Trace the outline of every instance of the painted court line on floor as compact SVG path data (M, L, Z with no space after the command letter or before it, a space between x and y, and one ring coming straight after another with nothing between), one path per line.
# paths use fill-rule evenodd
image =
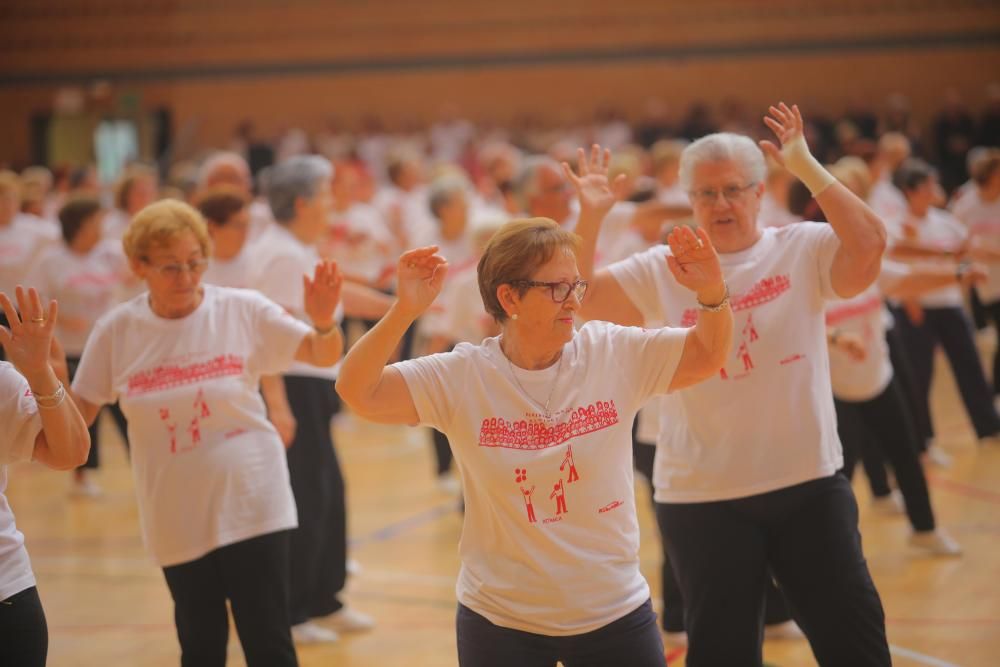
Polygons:
M959 665L949 662L909 649L895 645L889 644L890 653L896 656L901 657L908 658L924 665L928 665L934 667L959 667Z

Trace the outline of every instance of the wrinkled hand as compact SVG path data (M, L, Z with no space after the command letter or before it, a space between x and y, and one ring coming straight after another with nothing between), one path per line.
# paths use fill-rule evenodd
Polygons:
M795 174L799 162L811 156L804 138L804 121L797 105L793 104L790 109L783 101L777 107L773 106L769 107L770 116L764 116L764 122L775 134L781 145L780 149L768 140L760 141L759 145L766 155Z
M858 335L852 332L841 332L836 337L835 345L839 349L847 354L853 361L860 362L865 360L867 356L867 351L863 339Z
M323 260L316 265L312 279L307 275L303 275L304 297L304 310L316 328L327 329L335 323L334 314L339 303L343 281L342 276L336 263L328 260Z
M273 410L268 412L268 418L277 431L286 449L290 447L294 439L297 427L297 422L292 413L288 410Z
M35 375L48 371L54 331L57 320L58 306L55 300L51 300L47 313L43 308L37 291L33 287L26 290L18 284L15 292L20 316L6 293L0 293L0 304L7 318L9 328L0 326L0 342L6 353L7 359L26 376Z
M581 215L589 213L603 218L617 201L622 200L626 195L627 185L625 175L620 175L611 182L608 178L608 171L611 155L609 148L602 150L599 145L593 144L588 162L584 148L578 149L577 159L578 173L574 173L567 162L563 162L562 167L565 175L576 191L581 207Z
M723 276L717 253L704 229L698 228L696 233L686 226L676 226L668 236L667 241L672 253L666 257L668 267L679 284L696 292L723 286Z
M407 251L400 256L397 271L397 304L411 315L418 316L427 310L440 293L447 273L448 264L445 258L437 254L438 246L428 246Z

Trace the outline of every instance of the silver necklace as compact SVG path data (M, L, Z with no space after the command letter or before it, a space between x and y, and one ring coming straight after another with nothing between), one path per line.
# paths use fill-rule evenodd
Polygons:
M500 344L500 349L507 361L511 375L517 385L523 394L533 403L539 406L543 407L544 415L547 420L551 419L551 413L549 408L552 397L560 375L562 362L564 354L560 353L559 360L554 380L544 406L530 395L518 379L509 356Z

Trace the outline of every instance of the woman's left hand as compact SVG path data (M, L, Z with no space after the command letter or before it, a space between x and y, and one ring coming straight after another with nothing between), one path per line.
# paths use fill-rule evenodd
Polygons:
M303 275L304 295L304 309L315 327L319 329L328 329L335 324L334 314L340 301L343 278L336 263L329 260L323 260L316 265L312 279L307 275Z
M577 164L577 173L573 172L568 163L563 162L562 166L565 177L575 189L581 206L581 214L590 213L603 218L615 204L626 196L627 185L625 175L620 175L612 181L608 178L611 151L594 144L591 149L589 162L583 148L578 149Z
M700 226L696 232L685 226L679 225L670 232L667 241L672 254L667 256L668 267L675 278L681 285L695 292L700 292L723 286L723 276L718 256L706 232Z
M38 292L33 288L26 290L18 284L15 294L20 315L6 294L0 292L0 304L7 318L9 328L0 326L0 343L3 347L10 362L26 377L37 376L48 371L50 364L50 352L53 348L53 335L59 309L55 300L51 300L47 313L43 308Z

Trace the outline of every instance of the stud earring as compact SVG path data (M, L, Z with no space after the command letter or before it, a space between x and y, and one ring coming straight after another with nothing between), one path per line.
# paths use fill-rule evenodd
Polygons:
M511 319L516 321L517 319L518 321L518 315L519 314L515 313L511 315Z

